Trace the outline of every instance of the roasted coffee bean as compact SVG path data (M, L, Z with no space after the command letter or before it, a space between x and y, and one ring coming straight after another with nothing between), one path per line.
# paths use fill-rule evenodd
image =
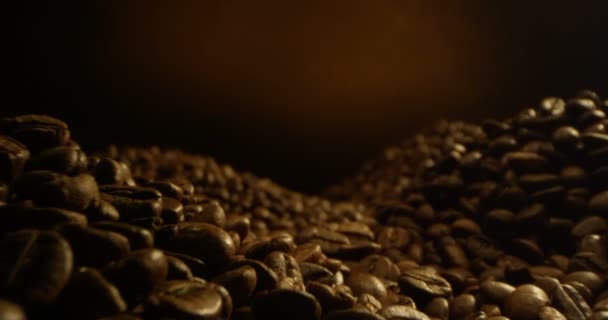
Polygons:
M192 272L186 263L180 259L173 256L166 255L168 266L167 280L191 280L193 277Z
M174 183L166 181L155 181L153 182L149 182L142 185L153 188L159 191L165 197L176 199L177 201L181 201L183 196L184 192L181 187ZM205 221L200 221L203 222Z
M257 284L257 275L255 269L248 266L244 266L226 272L214 278L213 277L213 282L219 284L228 290L232 299L233 305L236 306L246 305Z
M279 251L288 253L295 249L295 245L293 239L290 235L282 235L270 238L258 240L250 245L243 248L244 254L247 258L259 260L263 260L268 254L274 251Z
M228 319L232 311L232 302L228 293L223 287L202 281L186 280L174 280L167 281L158 286L150 295L145 306L145 310L149 318L157 319Z
M166 256L161 250L155 249L143 249L131 252L128 256L108 266L104 269L104 273L110 281L118 287L126 300L131 304L136 301L142 301L149 293L152 289L166 279L168 272L168 262Z
M373 275L368 273L362 272L354 272L347 278L346 283L353 291L356 296L363 294L369 294L379 299L380 299L387 295L387 292L385 286L382 281Z
M334 310L339 310L351 308L356 303L356 299L349 290L345 289L349 287L342 286L332 287L326 284L313 281L307 284L307 291L313 295L320 304L324 313Z
M469 294L461 294L450 301L450 319L461 319L475 312L477 308L476 303L477 305L476 299L473 295Z
M385 320L385 318L379 315L361 310L351 309L345 310L337 310L330 313L322 319L326 320Z
M141 218L148 218L160 216L162 211L162 195L157 190L150 188L123 186L110 185L106 186L101 186L102 196L103 200L110 202L120 213L122 220L131 220Z
M0 261L0 287L3 295L14 297L29 304L48 304L55 301L67 283L73 268L73 254L68 242L55 232L47 231L22 230L14 233L5 234L0 241L0 251L3 257Z
M427 315L431 317L443 320L447 320L449 316L449 301L445 298L434 298L427 304L424 310Z
M324 283L330 282L329 283L333 282L334 275L331 271L324 267L320 265L313 263L304 262L300 262L299 265L301 273L305 283L309 281L316 281Z
M208 268L204 261L187 255L178 253L165 251L165 255L166 255L168 259L172 257L178 259L186 265L190 271L192 275L201 278L205 278L208 276L209 272ZM187 276L188 272L184 271ZM168 270L171 272L171 269ZM171 262L169 259L169 263ZM171 267L171 265L168 266ZM190 277L187 278L190 279Z
M572 287L568 285L561 285L556 287L552 295L552 299L554 307L559 310L569 319L586 319L591 316L591 310L580 294Z
M89 207L83 212L88 218L91 222L98 221L117 221L120 219L120 215L118 211L112 204L107 201L103 200L93 201Z
M273 318L290 319L321 319L321 308L315 297L305 292L287 289L278 289L266 293L262 293L255 295L252 301L252 307L256 319L269 319Z
M126 311L127 306L118 289L107 280L95 269L83 267L73 272L68 283L60 297L59 302L63 312L66 316L84 319L93 319Z
M154 241L153 234L149 230L135 225L119 222L104 221L93 224L93 227L104 230L112 231L120 234L124 236L129 240L130 248L134 250L146 248L153 247Z
M411 269L403 271L399 279L399 284L403 291L408 293L417 301L427 301L436 297L450 297L452 290L450 283L433 271L427 268L418 268L416 269Z
M388 258L384 256L378 255L370 255L360 261L355 271L367 272L377 277L393 281L397 281L399 277L401 272L397 266Z
M267 255L264 260L264 264L274 271L278 278L278 287L281 288L299 290L304 290L303 276L302 275L297 261L291 256L285 253L278 251L274 251Z
M88 161L84 152L77 146L59 146L53 148L44 150L30 158L27 163L26 168L28 170L47 170L70 175L82 173L88 169Z
M124 236L115 232L77 225L71 224L62 226L59 230L69 243L74 253L74 259L76 264L81 266L102 267L111 262L126 256L130 250L129 240Z
M593 213L600 215L607 216L608 214L608 191L604 191L594 195L591 199L589 203L589 210Z
M229 234L219 227L210 224L191 222L187 222L178 224L165 226L156 232L155 239L159 247L175 252L186 254L204 261L206 265L214 269L222 268L226 266L230 263L230 257L235 254L236 250L235 245ZM204 246L200 245L202 243L206 244Z
M546 293L541 289L533 285L527 284L518 287L509 295L505 298L504 305L504 315L512 319L517 320L536 319L540 313L542 308L548 304L549 304L549 299Z
M5 118L0 120L0 133L11 136L24 144L31 150L35 152L45 149L66 144L70 138L70 132L66 123L60 120L48 116L31 114L29 115L23 115L12 118Z
M253 268L256 272L257 281L256 290L257 291L271 290L276 288L279 284L279 277L273 270L268 267L263 263L259 261L250 259L241 259L233 262L229 268L232 269L237 268L243 266L249 266Z
M71 177L48 171L32 171L23 174L15 181L11 187L11 197L18 201L31 200L36 204L40 206L64 208L69 210L82 211L89 207L93 202L99 200L99 192L98 187L93 177L87 174L83 174Z
M4 299L0 299L0 319L11 320L26 320L27 318L23 308L19 305L13 302Z
M174 224L184 222L185 218L183 211L183 207L181 203L175 199L164 197L162 203L162 208L161 215L165 224Z
M422 312L407 306L396 305L390 306L382 309L379 313L383 317L388 320L410 319L413 320L430 320L430 318Z
M30 156L29 150L19 142L7 136L0 135L0 181L10 182L22 172Z

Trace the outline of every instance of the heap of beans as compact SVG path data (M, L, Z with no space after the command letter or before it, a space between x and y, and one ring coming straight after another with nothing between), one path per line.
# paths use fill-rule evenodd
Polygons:
M97 154L85 154L71 138L68 126L60 120L40 115L26 115L0 120L0 319L94 319L117 320L158 319L324 319L489 320L608 319L608 124L608 102L586 90L573 99L546 98L540 106L501 122L489 120L480 125L444 121L434 130L406 141L403 145L387 149L383 158L366 165L354 178L329 190L325 197L307 196L284 188L268 180L219 164L211 158L157 148L111 147Z

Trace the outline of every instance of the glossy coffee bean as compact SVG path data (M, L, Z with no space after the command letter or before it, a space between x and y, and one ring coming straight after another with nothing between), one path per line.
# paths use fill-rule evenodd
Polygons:
M145 311L149 318L172 319L225 319L229 318L232 311L232 302L228 293L223 287L202 281L186 280L173 280L164 282L155 289L148 298L145 307Z

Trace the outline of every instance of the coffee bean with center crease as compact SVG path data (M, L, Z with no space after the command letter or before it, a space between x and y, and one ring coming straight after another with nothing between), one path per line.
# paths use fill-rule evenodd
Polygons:
M504 304L504 315L514 320L532 320L537 318L542 308L549 304L549 299L546 293L538 287L530 284L526 284L518 287L508 296L506 298Z
M194 319L198 320L215 319L228 319L232 311L232 302L228 293L224 288L215 284L203 281L187 280L174 280L167 281L155 288L148 298L144 308L147 319Z
M97 201L100 197L98 187L93 177L87 174L83 174L71 177L53 172L41 170L28 172L20 176L11 186L11 198L17 201L31 200L36 204L40 206L63 208L76 211L82 211L89 207L93 201Z
M0 119L0 133L13 137L21 142L34 152L49 148L66 144L70 138L70 132L66 123L53 117L42 115L28 114L30 115L23 115L11 118Z
M168 266L167 280L189 280L193 278L192 272L186 263L180 259L174 256L166 255Z
M74 260L72 251L69 244L58 233L51 231L20 230L16 232L3 235L0 241L0 251L3 257L0 261L0 289L3 295L15 298L25 303L35 305L52 303L59 295L67 283L73 268Z
M68 317L84 319L96 319L100 317L118 313L126 311L127 306L118 289L107 280L95 269L83 267L73 272L68 283L60 297L59 302L63 314Z
M23 145L19 142L7 136L0 135L0 181L10 182L22 172L30 156L30 153L26 146Z
M102 193L102 199L111 203L120 213L121 219L126 221L134 219L157 217L161 215L162 209L162 195L157 190L150 188L110 185L105 186L101 186L100 190Z
M134 225L121 222L105 221L94 223L92 226L98 229L106 230L118 233L126 237L129 241L130 248L134 250L146 248L153 247L154 243L153 233L144 228Z
M226 288L230 294L234 306L241 306L247 304L247 303L257 284L257 275L254 268L247 266L244 266L228 271L212 279L212 281Z
M278 287L280 288L298 290L304 290L304 281L298 263L291 255L278 251L274 251L267 255L263 261L266 266L275 272L278 277Z
M158 230L155 235L155 239L159 247L175 252L186 254L204 261L211 269L216 271L227 266L230 262L231 256L235 254L236 250L235 244L229 234L219 227L207 223L186 222L173 225L167 225Z
M88 169L88 161L86 155L79 147L67 145L69 146L60 146L44 150L29 159L26 165L26 170L47 170L70 175L82 173Z
M416 268L403 271L399 279L399 283L402 290L412 296L419 304L424 305L433 298L438 297L449 297L452 293L452 289L450 283L439 275L434 271L427 268Z
M201 278L206 278L209 273L209 269L205 262L201 260L185 254L176 253L174 252L164 251L167 257L173 257L178 259L185 264L190 271L192 275ZM182 272L188 273L184 271ZM190 279L190 277L187 278Z
M383 317L388 320L398 320L402 319L415 320L431 320L427 315L422 312L410 307L406 306L398 305L389 306L382 309L379 313Z
M23 308L19 305L13 302L4 299L0 299L0 319L11 320L26 320L27 318Z

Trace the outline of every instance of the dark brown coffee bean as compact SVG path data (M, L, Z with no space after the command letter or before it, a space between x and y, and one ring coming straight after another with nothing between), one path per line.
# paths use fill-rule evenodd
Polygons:
M425 306L424 312L430 317L439 319L443 320L447 320L449 316L449 303L447 299L443 298L434 298Z
M16 177L21 174L30 156L29 150L19 142L7 136L0 135L0 181L10 182Z
M187 255L178 253L165 251L165 255L169 258L173 257L178 259L182 262L186 264L192 275L201 278L205 278L208 276L209 272L208 268L204 261L195 258ZM169 272L171 272L171 261L169 259L170 266ZM186 271L181 272L184 273L188 274L189 273ZM190 277L187 278L189 281ZM169 273L168 277L171 275Z
M561 285L556 287L552 295L553 304L555 308L559 310L569 319L577 320L580 319L586 319L591 316L591 310L587 304L574 288L567 285Z
M117 221L120 219L120 215L118 211L112 204L107 201L101 199L98 201L93 201L89 207L83 212L88 218L91 222L98 221Z
M210 224L191 222L186 222L178 224L166 226L158 230L155 237L158 246L174 252L186 254L204 260L205 264L216 270L224 267L228 265L230 261L230 257L235 254L236 250L235 244L229 234L219 227ZM200 243L207 244L201 247Z
M82 150L76 146L59 146L53 148L44 150L30 158L27 163L26 168L28 170L47 170L70 175L82 173L88 169L88 161L86 156Z
M35 208L18 205L6 205L0 207L0 218L2 222L0 225L0 231L7 232L17 231L25 228L46 229L50 229L62 224L78 224L84 226L87 224L87 217L79 213L67 210L55 208Z
M604 191L596 194L592 197L589 203L589 208L590 212L594 213L599 215L608 216L608 191Z
M450 301L450 319L461 319L475 312L477 308L476 304L477 304L476 298L470 294L460 294Z
M166 255L168 266L167 280L191 280L193 277L192 272L186 263L177 257Z
M271 269L261 262L256 260L248 259L243 259L238 260L234 261L229 268L232 269L237 268L243 266L250 266L256 271L257 283L255 291L260 291L276 289L279 284L279 276Z
M94 165L94 175L97 181L101 185L119 185L130 184L131 178L132 180L131 174L129 169L120 162L109 158L102 158Z
M514 320L532 320L537 318L542 308L549 303L549 299L546 293L541 289L533 285L527 284L518 287L509 295L506 298L504 304L504 315Z
M128 256L105 268L104 273L110 281L116 284L125 299L130 304L136 301L142 301L152 289L166 279L168 272L168 262L164 253L160 250L151 248L153 249L144 249L131 252Z
M141 218L157 217L161 215L162 209L162 195L157 190L150 188L123 186L110 185L106 186L101 186L102 196L103 199L109 202L119 210L122 220L131 220Z
M243 248L245 256L250 259L263 260L270 252L277 251L288 253L295 249L296 246L293 239L290 235L282 235L266 239L261 239Z
M407 306L397 305L389 306L382 309L379 313L383 317L388 320L398 320L402 319L415 320L431 320L427 315L413 308Z
M238 233L241 239L245 239L249 235L250 227L250 221L248 217L242 216L233 216L228 218L227 219L225 225L225 230L234 231ZM186 206L184 210L186 215L188 217L188 211Z
M149 187L157 190L165 197L176 199L177 201L181 201L183 196L184 192L181 187L174 183L166 181L153 181L155 182L150 182L143 184L145 187Z
M69 244L57 232L47 231L22 230L14 233L5 234L0 241L0 251L3 257L0 261L0 287L4 296L12 296L31 304L48 304L54 301L66 285L73 268L73 254Z
M254 268L247 266L243 266L238 268L228 271L214 278L213 281L227 289L230 294L234 306L241 306L247 304L257 284L257 275Z
M23 308L19 305L8 300L0 299L0 319L13 320L26 320L27 318Z
M290 319L321 319L321 308L319 304L313 296L305 292L286 289L278 289L266 293L262 293L255 295L252 301L252 307L256 319L269 319L273 318Z
M595 294L601 291L605 284L605 280L597 274L593 272L589 271L577 271L579 272L574 272L567 275L563 280L564 284L570 281L573 281L581 283L591 290Z
M320 265L313 263L303 262L299 262L299 266L305 283L312 281L317 281L323 283L327 283L331 284L334 280L334 275L331 271L324 267Z
M346 286L338 286L334 288L326 284L313 281L307 284L307 291L313 295L320 304L324 313L327 313L331 311L351 308L356 303L356 298L352 294L352 292L345 290Z
M161 319L228 319L232 311L232 302L228 293L223 287L202 281L186 280L174 280L164 282L156 288L148 298L145 308L146 313L150 318Z
M356 296L363 294L369 294L373 296L378 299L380 299L387 295L387 292L385 287L381 280L371 274L363 272L354 272L347 278L346 283L353 291Z
M415 300L426 301L436 297L450 297L452 290L450 283L433 271L432 271L427 268L418 268L416 269L411 269L403 271L399 279L399 283L402 290L412 296Z
M300 290L304 290L304 284L302 275L297 261L291 256L285 253L278 251L273 251L265 257L264 264L274 271L278 278L278 288Z
M162 201L162 208L161 215L165 224L174 224L186 221L183 211L183 207L181 203L175 199L166 197L164 197Z
M124 236L129 240L130 248L134 250L153 247L154 241L153 234L149 230L135 225L119 222L104 221L93 224L93 227L104 230L112 231L120 234Z
M519 173L530 172L542 172L546 170L548 166L548 162L546 158L542 156L535 153L529 152L511 152L504 155L503 162L512 169Z
M107 280L95 269L83 267L73 272L68 283L60 297L59 304L62 308L62 312L68 317L84 319L93 319L126 311L127 306L118 289Z
M587 235L592 234L599 234L603 232L608 231L608 224L605 219L598 216L589 216L584 218L575 225L572 229L571 233L574 237L578 238L582 238Z
M69 243L74 253L75 264L82 266L102 267L111 262L126 256L130 250L129 240L124 236L115 232L77 225L66 225L59 229L60 233L64 236Z
M11 187L11 191L13 199L21 201L26 200L31 200L39 206L63 208L81 212L87 208L95 201L99 201L99 192L97 184L92 176L85 174L78 175L73 177L59 174L49 171L31 171L22 175L15 181Z
M539 320L567 320L567 319L563 314L553 307L546 306L541 309L541 310L539 314Z
M198 212L193 212L194 214L190 216L190 221L197 222L203 222L215 225L223 228L226 223L226 217L225 213L223 209L218 202L214 201L206 206L202 211Z
M377 277L393 281L397 281L399 277L401 272L397 266L388 258L384 256L378 255L370 255L365 258L359 263L357 269L353 271L367 272Z
M27 146L31 150L35 152L40 150L62 145L66 144L70 138L70 132L66 123L57 119L48 116L31 114L19 116L12 118L5 118L0 120L0 132L10 136L18 140Z

